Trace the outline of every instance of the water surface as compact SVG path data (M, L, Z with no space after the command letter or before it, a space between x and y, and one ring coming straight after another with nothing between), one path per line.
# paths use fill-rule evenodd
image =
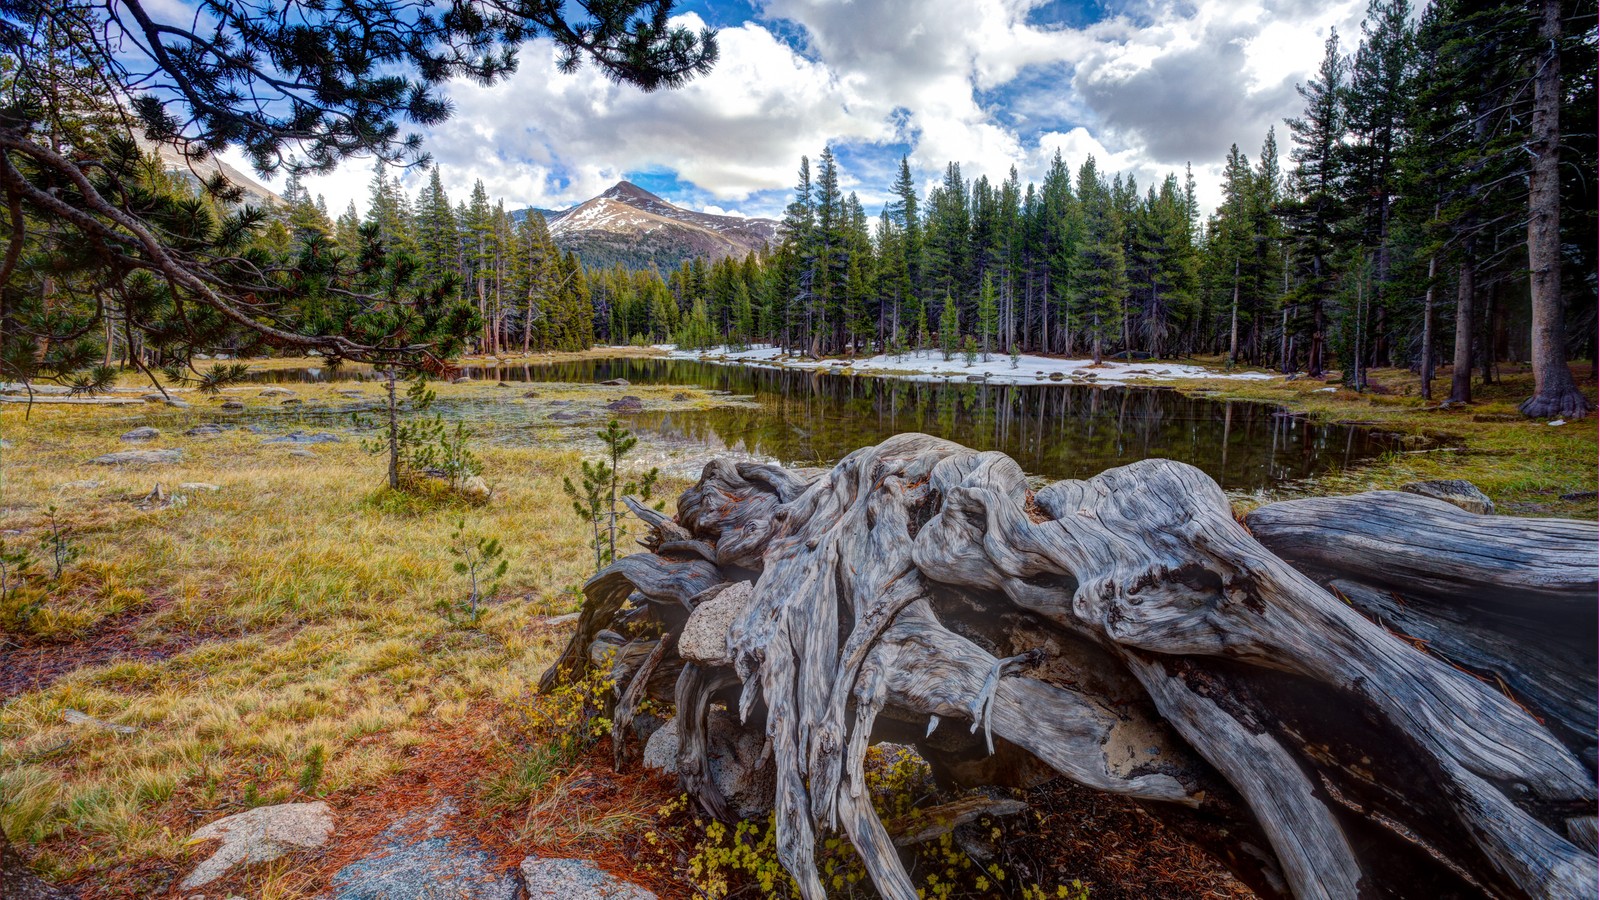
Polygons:
M980 449L1006 452L1031 474L1051 479L1089 477L1107 468L1151 457L1165 457L1196 465L1232 491L1271 488L1366 460L1391 447L1385 436L1357 426L1310 423L1267 404L1186 396L1170 388L1059 384L993 385L960 381L917 381L810 370L747 367L655 357L582 360L558 363L465 368L465 376L489 381L594 383L619 377L637 385L681 385L726 392L749 400L721 407L645 412L621 417L640 435L729 449L800 465L829 465L853 450L901 432L921 431ZM449 418L488 419L515 432L518 418L533 421L535 405L499 397L441 402L440 409ZM371 380L371 370L347 365L331 373L315 368L261 372L259 381ZM573 425L592 430L595 420Z

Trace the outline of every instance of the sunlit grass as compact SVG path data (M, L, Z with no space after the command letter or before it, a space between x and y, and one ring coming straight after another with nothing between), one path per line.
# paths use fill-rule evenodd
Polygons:
M206 439L182 434L203 421L262 421L250 412L281 406L254 385L225 393L247 403L244 419L217 410L218 400L187 392L190 410L161 406L35 406L25 418L21 404L0 406L0 433L13 445L0 456L0 528L11 542L37 543L52 504L81 555L58 582L35 581L36 609L21 609L28 597L0 603L0 625L26 645L55 642L71 654L75 639L126 630L126 645L148 658L85 665L0 707L0 822L14 839L38 847L41 868L60 877L92 874L129 861L184 859L186 837L200 821L246 807L358 791L397 772L431 726L488 727L471 714L521 695L551 659L561 634L532 627L546 615L575 609L591 557L560 485L582 456L569 431L534 432L518 445L478 444L494 494L489 504L473 506L443 497L394 497L382 486L382 459L364 453L347 423L271 424L276 433L297 427L341 433L344 442L316 445L309 459L240 428ZM434 609L437 601L464 592L446 545L457 522L464 518L468 531L501 536L511 566L499 596L472 629L455 626ZM182 463L140 468L89 465L102 452L153 447L184 449ZM290 385L305 403L346 403L335 390L356 388L376 399L377 385ZM522 394L482 383L436 386L442 397L518 398ZM187 501L166 509L142 510L135 504L158 480ZM138 730L129 736L61 720L68 708ZM594 400L601 391L589 386L538 385L541 396ZM159 428L161 439L145 444L123 444L118 435L143 424ZM321 771L307 775L309 747L322 747ZM216 484L217 492L176 487L189 481Z
M1274 402L1324 422L1361 422L1382 430L1426 438L1414 448L1397 450L1357 468L1327 473L1300 487L1305 493L1334 494L1394 488L1411 481L1458 478L1472 481L1508 513L1595 519L1598 510L1594 500L1563 501L1561 495L1595 491L1597 476L1597 434L1595 418L1553 427L1543 420L1528 420L1519 414L1516 406L1533 393L1532 377L1525 366L1504 365L1496 383L1485 386L1474 381L1474 403L1466 408L1438 409L1449 393L1449 369L1440 372L1433 383L1434 401L1422 401L1418 376L1404 369L1378 369L1369 375L1377 390L1360 393L1312 379L1257 381L1217 379L1176 382L1186 392L1215 391L1218 397ZM1580 386L1593 404L1597 393L1585 364L1574 369Z

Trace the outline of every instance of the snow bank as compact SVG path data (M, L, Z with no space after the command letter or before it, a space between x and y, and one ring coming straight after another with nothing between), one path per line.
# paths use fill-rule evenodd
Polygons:
M1088 359L1060 359L1023 354L1014 368L1006 354L992 353L986 363L981 356L969 366L961 353L946 361L940 351L914 351L899 355L880 355L848 361L818 360L788 356L779 348L761 344L739 352L724 348L704 351L681 351L667 343L656 348L668 351L670 358L704 361L723 364L830 370L841 373L864 373L917 380L954 381L976 376L991 384L1077 383L1122 384L1133 382L1208 378L1246 380L1261 380L1281 377L1266 373L1244 371L1228 373L1197 366L1154 361L1130 362L1107 361L1097 368Z

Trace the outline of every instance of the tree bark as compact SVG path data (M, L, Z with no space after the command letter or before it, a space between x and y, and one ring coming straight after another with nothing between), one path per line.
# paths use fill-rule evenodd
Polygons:
M1432 384L1435 368L1434 344L1435 318L1434 294L1437 269L1437 257L1430 257L1428 269L1428 282L1425 295L1421 343L1420 378L1420 395L1423 400L1432 400Z
M1559 0L1541 0L1539 33L1540 51L1535 60L1534 99L1529 147L1533 155L1528 184L1529 219L1527 228L1532 310L1532 360L1536 393L1519 407L1528 417L1578 419L1588 414L1588 403L1575 384L1568 366L1564 303L1560 279L1561 241L1559 230L1560 200L1559 148L1561 134L1559 120L1560 94L1559 52L1561 11Z
M1471 399L1474 287L1474 270L1470 257L1471 249L1467 249L1469 257L1460 264L1458 271L1458 288L1455 333L1455 342L1449 403L1470 403Z
M1594 648L1557 652L1594 633L1595 525L1470 516L1431 498L1380 493L1342 499L1346 506L1278 504L1259 510L1246 531L1214 481L1186 464L1154 459L1032 491L1020 467L1000 453L979 453L926 435L906 434L852 453L827 473L715 461L680 499L676 520L647 515L652 553L627 556L591 580L577 634L542 685L584 673L605 648L624 641L629 677L643 662L680 673L672 694L680 714L679 768L686 788L712 816L728 814L705 761L708 710L720 702L769 743L780 858L808 900L825 896L812 853L819 829L839 828L853 841L882 897L911 899L917 893L869 802L861 763L869 743L888 737L912 745L956 784L1025 785L1057 773L1094 789L1131 797L1201 839L1201 820L1228 845L1220 855L1266 897L1594 896ZM1424 649L1388 624L1397 601L1369 606L1329 592L1336 581L1368 595L1409 597L1410 622L1448 652ZM698 612L720 583L753 581L748 601L728 624ZM682 663L665 641L710 626L728 652ZM1511 689L1475 676L1474 668L1508 673Z

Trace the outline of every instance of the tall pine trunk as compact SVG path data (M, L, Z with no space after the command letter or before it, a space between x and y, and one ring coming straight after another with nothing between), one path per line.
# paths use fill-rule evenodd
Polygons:
M1563 301L1560 282L1560 255L1559 114L1560 94L1559 51L1561 10L1559 0L1542 0L1539 34L1540 51L1535 60L1533 109L1529 149L1534 154L1529 174L1528 250L1532 307L1532 362L1536 393L1519 407L1525 415L1538 418L1580 418L1587 414L1587 402L1574 383L1568 365Z
M1435 309L1434 302L1437 261L1436 257L1430 257L1428 269L1428 282L1425 295L1424 304L1421 344L1420 379L1420 395L1423 400L1432 400L1431 384L1434 373L1435 362L1434 351Z
M1468 255L1459 266L1454 358L1449 403L1471 403L1471 398L1474 286L1474 271L1469 241Z

